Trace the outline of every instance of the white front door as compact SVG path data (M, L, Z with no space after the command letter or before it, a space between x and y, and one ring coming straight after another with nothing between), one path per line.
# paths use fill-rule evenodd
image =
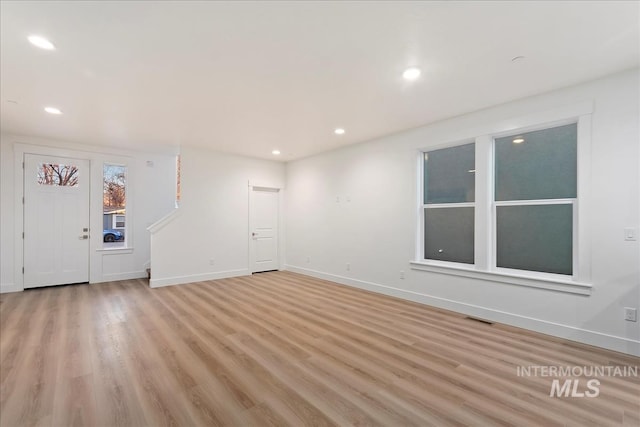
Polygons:
M24 163L24 288L29 288L53 285L89 282L89 195L90 169L88 160L40 155L25 154Z
M250 254L251 272L258 272L276 270L279 268L278 249L278 205L279 193L278 189L252 187L250 197Z

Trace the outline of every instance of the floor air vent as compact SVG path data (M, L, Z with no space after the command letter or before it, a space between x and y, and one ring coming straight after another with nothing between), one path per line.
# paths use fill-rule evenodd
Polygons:
M468 316L464 318L470 320L481 323L491 325L493 325L493 322L486 320L478 318Z

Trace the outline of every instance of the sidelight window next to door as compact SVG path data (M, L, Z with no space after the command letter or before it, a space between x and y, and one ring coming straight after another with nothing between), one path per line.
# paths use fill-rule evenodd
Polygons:
M126 224L127 216L126 204L127 196L126 186L127 180L127 167L123 165L109 164L104 164L103 169L103 244L105 249L111 249L122 248L126 246L127 240Z

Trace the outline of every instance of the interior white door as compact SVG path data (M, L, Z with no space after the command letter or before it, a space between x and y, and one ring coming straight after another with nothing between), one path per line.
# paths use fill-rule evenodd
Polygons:
M89 282L89 193L90 171L88 160L31 154L25 154L24 163L24 288L29 288L53 285Z
M278 189L252 187L250 197L250 247L251 269L252 273L273 270L277 270L279 266L278 235L279 207L278 205L279 193Z

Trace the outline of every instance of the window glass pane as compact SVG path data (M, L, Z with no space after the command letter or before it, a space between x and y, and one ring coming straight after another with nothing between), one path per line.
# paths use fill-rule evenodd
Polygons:
M508 200L527 200L565 198L575 198L577 191L577 124L572 124L543 130L513 135L495 140L495 200L499 201Z
M126 235L126 166L105 164L103 171L103 239L105 247L124 247Z
M497 206L497 267L571 275L572 271L573 214L572 205L568 204L554 205Z
M431 151L424 154L424 204L466 202L473 202L475 198L475 143Z
M425 253L425 259L429 259L474 264L474 207L453 207L451 208L425 208Z
M78 184L78 179L79 173L77 167L72 165L52 164L40 164L38 167L37 178L38 184L43 185L65 186L76 187Z

